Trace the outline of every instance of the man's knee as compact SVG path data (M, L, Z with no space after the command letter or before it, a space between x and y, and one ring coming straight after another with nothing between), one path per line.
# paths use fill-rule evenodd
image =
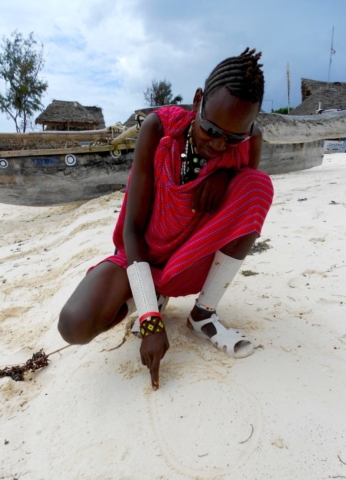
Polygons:
M235 198L239 198L251 196L252 199L258 201L265 208L269 210L271 203L272 203L274 191L272 181L268 174L259 170L249 168L245 168L232 180L231 187L231 195Z
M73 344L87 344L94 338L92 326L92 322L86 316L75 310L67 305L65 305L62 310L59 317L58 328L59 332L64 340L68 343Z

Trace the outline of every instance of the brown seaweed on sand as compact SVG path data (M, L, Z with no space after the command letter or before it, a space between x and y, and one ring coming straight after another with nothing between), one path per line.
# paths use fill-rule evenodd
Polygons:
M25 362L26 363L11 366L7 366L3 369L0 369L0 377L9 377L16 381L24 381L24 375L29 372L33 372L42 368L48 365L49 361L48 357L42 349L38 352L33 354L31 358Z
M59 352L64 349L69 347L71 345L68 345L46 355L43 349L33 354L31 358L24 363L20 364L7 366L0 370L0 378L6 377L10 377L15 381L24 381L25 374L29 372L34 372L47 366L50 361L48 357L53 354Z

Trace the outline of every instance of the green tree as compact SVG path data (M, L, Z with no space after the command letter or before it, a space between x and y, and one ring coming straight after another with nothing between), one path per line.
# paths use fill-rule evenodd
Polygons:
M32 31L26 39L21 33L14 31L11 35L11 39L3 37L3 42L0 48L0 76L5 82L5 94L0 93L0 111L7 114L15 123L17 132L25 132L34 113L43 109L41 99L49 84L38 77L44 65L43 52L43 44L39 44L35 38Z
M150 88L149 86L144 93L144 99L146 104L151 107L154 106L159 105L176 104L180 103L183 99L182 95L173 96L171 83L165 79L160 81L152 80L152 84Z
M288 107L282 107L276 110L273 110L272 108L271 113L286 114L288 114ZM294 108L290 107L290 111Z

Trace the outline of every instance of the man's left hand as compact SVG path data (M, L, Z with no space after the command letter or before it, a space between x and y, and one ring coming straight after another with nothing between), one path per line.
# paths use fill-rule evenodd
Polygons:
M207 213L212 213L220 207L223 200L226 189L230 180L237 173L229 169L223 169L225 168L217 170L207 178L202 181L195 191L192 202L192 211Z

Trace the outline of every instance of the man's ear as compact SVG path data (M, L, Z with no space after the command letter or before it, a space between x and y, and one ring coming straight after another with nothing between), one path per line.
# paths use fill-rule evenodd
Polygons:
M198 88L195 93L193 101L194 110L198 110L200 102L201 102L203 95L203 90L200 88Z

